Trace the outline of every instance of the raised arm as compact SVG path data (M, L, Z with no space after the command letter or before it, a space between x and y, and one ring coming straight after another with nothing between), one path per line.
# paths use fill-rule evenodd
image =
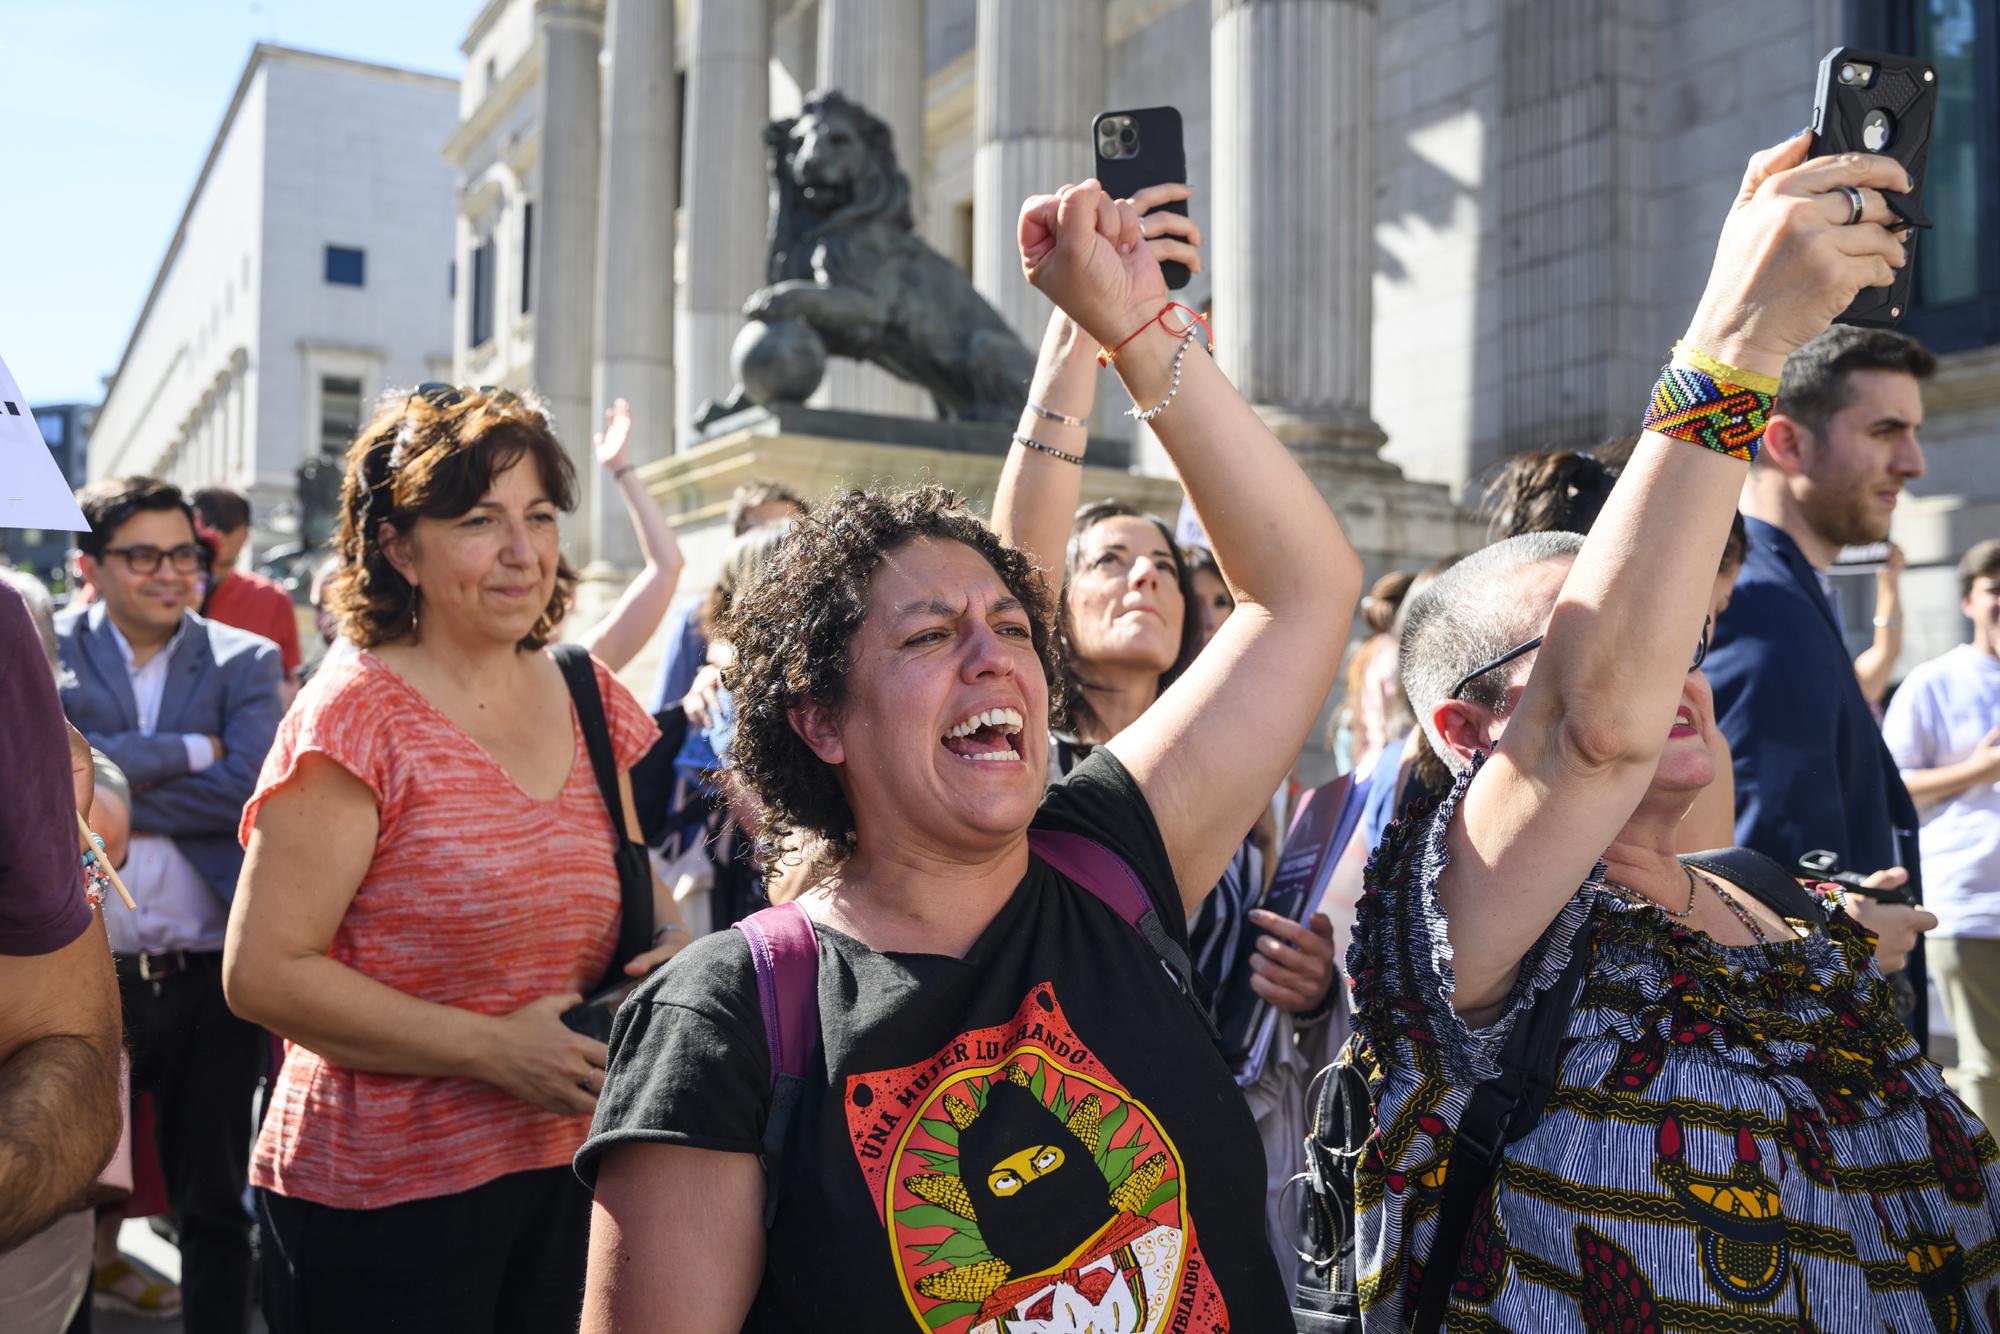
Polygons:
M646 564L604 618L579 637L579 643L616 673L645 647L668 610L684 564L673 528L627 455L632 416L627 402L620 397L606 413L606 430L596 438L596 459L610 473L641 543Z
M1113 364L1135 403L1149 408L1173 397L1151 420L1206 529L1238 608L1187 672L1111 745L1151 804L1189 911L1206 896L1295 758L1330 689L1360 587L1361 564L1312 482L1199 346L1185 345L1159 325L1126 338L1160 315L1169 299L1156 256L1142 242L1138 211L1089 182L1027 201L1019 227L1028 278L1104 347L1125 343Z
M1028 554L1042 570L1052 596L1060 596L1065 579L1067 533L1082 493L1082 462L1089 444L1088 420L1095 396L1097 343L1059 308L1053 312L1043 338L1029 393L1029 404L1048 409L1048 413L1078 419L1074 426L1024 405L1016 433L1077 458L1075 463L1021 444L1018 438L1011 444L996 489L991 525L1004 541Z
M1502 741L1471 786L1447 836L1451 857L1438 889L1448 915L1460 1011L1480 1012L1502 1002L1522 960L1632 814L1653 778L1700 633L1747 463L1649 430L1644 434L1562 588L1531 674ZM1878 190L1906 188L1905 171L1891 159L1856 154L1805 162L1811 140L1803 134L1753 158L1721 236L1713 271L1683 345L1774 384L1789 353L1822 331L1863 286L1887 284L1904 259L1900 240L1881 225L1892 217ZM1865 223L1848 227L1847 186L1864 188Z
M590 1112L600 1081L606 1047L563 1027L557 1015L581 998L577 994L544 998L502 1018L426 1001L384 984L329 956L334 936L371 863L379 823L373 795L360 780L324 755L306 753L291 778L267 795L258 809L237 896L232 903L224 952L223 982L229 1005L239 1015L348 1068L390 1074L476 1078L546 1110L569 1115Z
M1068 531L1082 492L1082 465L1019 442L1022 436L1082 461L1090 443L1087 422L1095 399L1099 344L1059 307L1053 311L1043 339L1029 393L996 488L992 527L1011 545L1028 553L1044 571L1052 594L1060 596L1064 582ZM1140 191L1130 202L1141 215L1141 229L1158 260L1177 260L1200 272L1200 232L1191 220L1176 213L1147 211L1191 196L1187 185L1172 182Z

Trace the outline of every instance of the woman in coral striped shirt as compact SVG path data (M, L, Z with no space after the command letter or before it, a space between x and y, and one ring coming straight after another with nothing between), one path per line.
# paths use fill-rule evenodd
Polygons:
M224 980L232 1007L288 1039L251 1168L265 1231L265 1314L277 1333L371 1329L540 1330L574 1327L580 1297L590 1198L566 1168L587 1129L607 1053L558 1018L605 972L617 942L620 906L613 833L560 670L544 647L568 606L574 580L558 552L557 514L572 507L575 477L539 406L508 393L428 386L377 413L349 452L339 543L345 566L332 591L347 635L366 651L316 677L284 722L240 826L249 854L229 928ZM651 718L600 664L596 670L619 768L629 768L658 737ZM633 961L640 973L669 949Z

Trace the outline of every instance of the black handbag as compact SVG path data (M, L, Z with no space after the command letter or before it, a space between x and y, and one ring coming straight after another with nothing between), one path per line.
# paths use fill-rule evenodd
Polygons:
M653 876L644 844L632 841L603 703L590 654L578 645L564 643L553 646L551 652L562 672L575 707L595 778L616 838L614 860L620 882L621 906L618 941L605 975L585 1000L563 1013L562 1021L574 1031L607 1042L616 1008L639 980L625 975L625 965L651 947L653 939Z

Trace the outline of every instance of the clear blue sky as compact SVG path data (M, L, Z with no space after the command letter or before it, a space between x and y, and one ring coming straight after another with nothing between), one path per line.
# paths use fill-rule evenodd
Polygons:
M266 41L458 77L464 64L458 46L480 0L0 0L0 162L0 353L32 402L98 401L103 376L113 372L253 45Z

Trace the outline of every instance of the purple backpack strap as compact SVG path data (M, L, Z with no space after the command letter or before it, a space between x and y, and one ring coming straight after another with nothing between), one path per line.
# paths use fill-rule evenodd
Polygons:
M806 1071L820 1038L817 984L819 964L817 937L810 917L795 902L767 907L732 925L745 936L751 954L769 1054L772 1098L760 1154L766 1177L765 1223L768 1229L775 1217L779 1198L778 1177L772 1167L782 1155L793 1116L804 1090Z
M770 1058L772 1086L774 1090L781 1075L803 1076L819 1036L817 981L819 959L816 934L811 919L796 902L769 906L733 924L747 939L751 953Z
M1134 928L1152 947L1175 986L1194 1007L1211 1034L1218 1037L1212 1017L1195 996L1192 985L1192 966L1185 950L1164 927L1149 893L1131 866L1107 846L1082 834L1035 828L1028 833L1031 851L1057 872L1080 886Z
M1080 834L1035 828L1028 835L1031 850L1060 874L1080 885L1136 929L1144 917L1153 910L1151 899L1129 864L1098 841Z

